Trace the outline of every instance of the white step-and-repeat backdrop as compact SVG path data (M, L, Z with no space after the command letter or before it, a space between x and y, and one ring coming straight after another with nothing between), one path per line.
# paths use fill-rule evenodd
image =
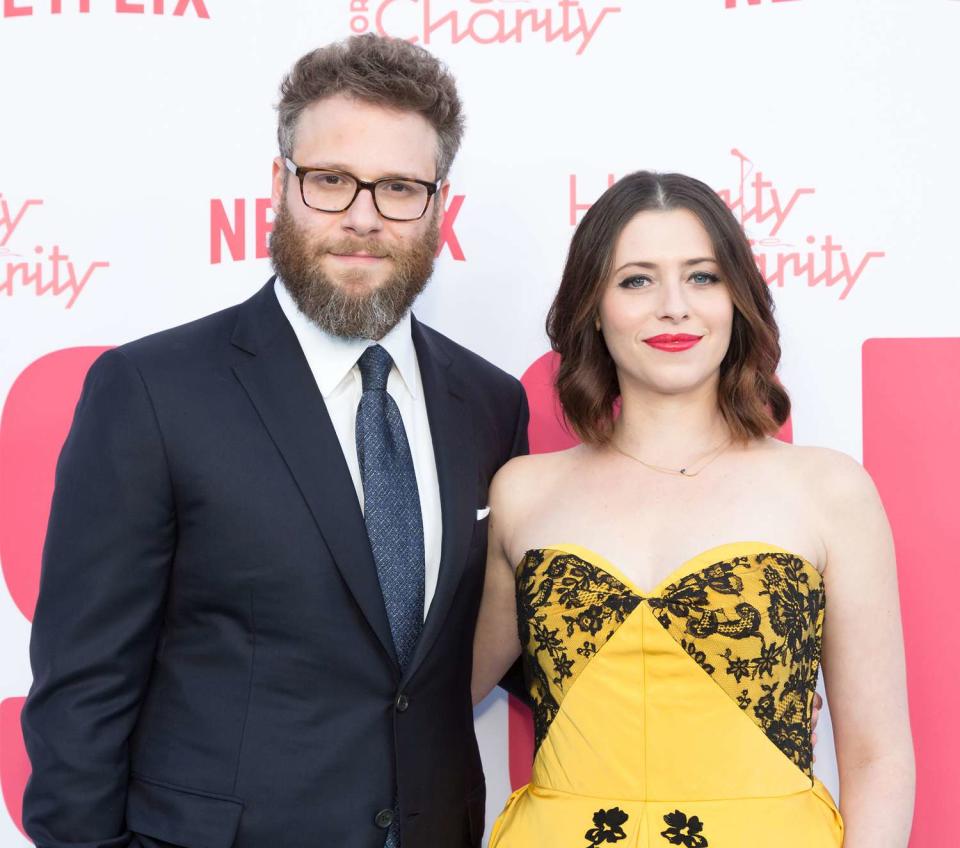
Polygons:
M54 465L86 368L100 350L241 301L268 277L269 188L278 80L298 56L320 44L369 30L417 40L448 62L458 79L470 124L454 171L441 252L433 281L416 308L419 317L518 376L523 376L535 410L530 435L535 451L560 445L552 418L543 322L575 223L610 181L637 168L690 172L720 190L753 239L758 262L775 294L785 353L781 373L795 404L784 438L841 449L864 461L881 489L897 538L919 782L913 847L939 848L957 841L949 819L960 792L956 610L960 563L955 481L960 473L960 262L956 257L959 189L957 88L960 0L192 0L1 0L0 7L0 558L6 591L0 591L0 777L7 814L0 813L0 846L27 845L19 829L21 792L27 773L18 715L30 682L27 648ZM488 821L529 770L529 718L501 694L492 696L476 711L489 788ZM832 792L838 789L828 711L824 717L816 769Z

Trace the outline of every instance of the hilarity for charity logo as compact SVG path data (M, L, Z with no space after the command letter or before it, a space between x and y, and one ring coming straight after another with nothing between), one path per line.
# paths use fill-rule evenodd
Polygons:
M805 235L802 246L786 238L790 230L789 219L802 201L816 193L812 186L787 189L767 178L748 156L734 148L730 153L738 163L739 177L734 187L717 189L718 193L743 226L753 250L755 260L768 285L783 288L792 280L805 282L808 289L821 286L838 291L838 300L845 300L860 280L870 263L885 256L885 251L871 250L856 255L846 250L835 235ZM578 201L576 174L570 174L569 221L572 227L592 204ZM608 173L607 186L613 185L616 177Z
M427 45L442 40L454 44L469 42L476 44L520 43L539 40L549 43L556 42L575 45L577 55L583 54L606 18L621 11L621 6L601 5L602 0L342 0L348 8L350 30L357 35L372 31L384 36L392 36Z
M74 262L57 242L49 250L42 245L36 245L26 254L20 253L12 240L21 226L45 202L38 197L12 201L0 192L0 294L10 297L27 292L37 297L49 295L60 300L67 309L71 309L95 273L100 269L109 267L109 261L94 261L86 264Z

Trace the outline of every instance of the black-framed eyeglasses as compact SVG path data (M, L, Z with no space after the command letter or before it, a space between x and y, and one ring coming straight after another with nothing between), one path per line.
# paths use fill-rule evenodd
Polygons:
M307 206L318 211L333 213L343 212L349 208L363 189L370 190L376 210L385 219L396 221L411 221L423 218L431 198L440 188L442 181L432 182L403 177L388 177L370 181L362 180L347 172L334 170L301 167L285 156L284 161L286 168L299 179L302 201Z

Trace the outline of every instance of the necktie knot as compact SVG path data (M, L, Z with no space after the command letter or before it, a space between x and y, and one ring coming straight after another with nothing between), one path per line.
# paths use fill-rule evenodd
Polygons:
M361 374L363 391L386 391L387 383L393 361L389 353L381 345L372 345L366 349L358 361L358 365Z

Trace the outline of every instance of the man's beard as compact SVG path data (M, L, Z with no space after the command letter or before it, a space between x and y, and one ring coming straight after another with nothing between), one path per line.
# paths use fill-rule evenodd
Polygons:
M432 214L427 231L409 246L392 248L375 239L343 238L331 242L311 241L307 233L297 225L284 203L274 222L270 243L272 265L301 311L320 328L335 336L379 340L401 320L430 278L439 241L439 228L436 214ZM363 285L368 271L361 268L344 270L336 281L321 268L322 258L328 253L349 254L358 252L388 258L393 264L393 273L375 288Z

